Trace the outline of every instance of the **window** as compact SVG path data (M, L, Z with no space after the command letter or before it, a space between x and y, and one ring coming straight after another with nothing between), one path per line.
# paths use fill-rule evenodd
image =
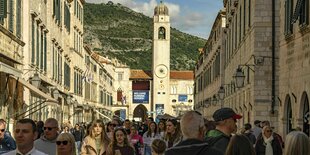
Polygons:
M119 81L123 80L123 73L118 73L118 79Z
M301 4L299 19L299 25L304 26L309 25L309 0L299 0Z
M122 90L118 90L117 93L117 101L121 102L122 100L123 95L122 94Z
M286 0L285 3L285 27L284 25L285 29L284 34L287 35L289 35L293 33L293 25L291 19L292 19L293 11L293 0Z
M65 62L64 65L64 86L68 88L67 89L71 90L70 89L70 82L71 70L69 65L68 62Z
M7 0L0 0L0 24L3 24L4 22L4 18L8 17L7 16Z
M158 39L166 39L166 31L164 27L160 27L158 31Z

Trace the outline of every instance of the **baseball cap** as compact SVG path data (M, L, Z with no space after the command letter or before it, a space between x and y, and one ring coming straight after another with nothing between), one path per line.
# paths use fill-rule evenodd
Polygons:
M242 117L241 115L237 114L230 108L222 108L217 110L216 110L213 115L213 118L215 122L221 121L229 118L237 119L241 119Z

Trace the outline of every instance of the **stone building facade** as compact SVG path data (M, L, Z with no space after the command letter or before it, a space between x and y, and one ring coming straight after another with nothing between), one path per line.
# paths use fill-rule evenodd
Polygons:
M309 22L310 18L309 11L309 0L288 0L286 1L281 1L280 6L280 15L279 48L279 94L278 98L280 106L279 111L280 134L285 135L294 128L299 127L309 136L310 134L310 118L309 109L310 79L310 29Z
M210 87L204 94L210 93L214 94L215 101L219 101L223 106L232 108L238 113L243 114L243 119L239 121L239 125L246 123L252 123L256 120L266 120L271 121L271 124L278 129L278 123L279 105L276 99L276 94L278 94L278 81L277 77L272 75L278 74L278 64L276 60L278 53L279 18L280 1L276 0L275 1L265 0L256 1L246 0L224 0L223 2L226 13L226 25L223 31L226 34L222 38L223 46L221 47L223 56L220 63L222 67L220 72L222 76L221 83L217 84L218 81L211 81L211 85L223 86L224 92L223 100L219 100L219 95L216 88ZM206 116L210 117L215 109L208 107L208 101L205 108L208 113ZM236 75L240 75L244 80L241 84L236 80ZM197 70L207 67L202 63L198 63ZM275 9L273 9L272 1L275 3ZM196 77L196 87L199 82ZM211 63L213 61L207 61L205 64ZM200 104L196 102L195 107ZM212 32L216 31L213 27ZM199 90L195 94L199 94ZM212 49L209 50L212 54Z

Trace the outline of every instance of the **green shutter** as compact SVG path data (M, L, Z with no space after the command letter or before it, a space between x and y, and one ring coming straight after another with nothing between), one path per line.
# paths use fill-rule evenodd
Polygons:
M17 0L16 5L16 35L19 39L21 36L21 10L22 12L21 7L21 0Z
M6 18L7 16L7 0L0 0L0 18Z
M32 52L31 59L32 64L35 64L35 22L33 18L32 21L32 33L31 37L32 35L31 43L32 47L31 52Z
M9 31L13 32L14 28L13 29L14 21L14 17L13 19L14 15L13 11L14 13L13 0L10 0L9 3Z
M47 44L46 37L46 33L44 33L44 70L46 73L47 69Z

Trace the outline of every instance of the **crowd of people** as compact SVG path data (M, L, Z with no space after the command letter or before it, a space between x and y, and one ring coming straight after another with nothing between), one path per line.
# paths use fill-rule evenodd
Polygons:
M280 135L275 132L269 121L262 121L256 120L252 126L250 123L244 124L240 131L237 130L237 121L243 117L236 113L230 108L220 108L213 115L214 121L206 121L198 111L189 111L184 114L180 120L173 119L161 120L156 123L151 116L142 123L128 120L122 121L115 119L105 125L101 119L95 120L89 124L77 124L73 127L69 125L59 125L58 121L53 118L49 118L44 122L40 121L36 122L28 118L18 120L15 125L12 135L6 129L6 121L0 118L0 154L9 155L164 155L232 155L306 155L310 153L310 141L307 135L298 129L289 133L284 141Z

